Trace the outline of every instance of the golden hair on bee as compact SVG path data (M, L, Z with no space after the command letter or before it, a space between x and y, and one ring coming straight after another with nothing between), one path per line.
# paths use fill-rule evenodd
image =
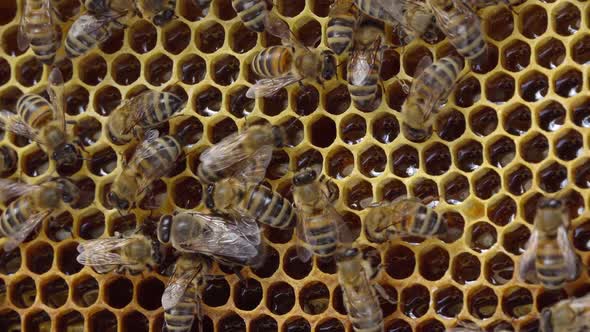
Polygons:
M567 331L578 332L585 331L588 327L588 322L590 318L590 313L587 311L590 306L590 295L586 295L581 297L565 299L549 307L544 308L540 314L539 325L541 332L550 332Z

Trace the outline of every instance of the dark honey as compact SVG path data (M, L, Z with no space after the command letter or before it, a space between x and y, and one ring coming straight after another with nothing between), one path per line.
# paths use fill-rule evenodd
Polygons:
M547 14L546 10L542 7L537 5L531 5L519 11L519 29L522 34L529 39L533 39L538 37L545 33L547 29L548 22Z
M288 313L293 307L295 303L295 294L292 286L285 282L278 282L270 285L267 291L266 301L266 305L273 314L282 315Z
M303 85L297 87L294 94L294 109L296 113L302 116L308 115L315 111L319 104L319 92L314 86L310 85Z
M345 329L342 323L338 320L334 318L332 318L318 324L315 330L315 331L320 332L345 332Z
M408 177L414 175L418 171L419 163L419 158L418 153L414 147L406 145L401 147L392 153L392 165L394 174L400 177Z
M456 166L460 169L466 172L470 172L480 167L483 162L483 149L480 143L474 140L468 140L465 144L458 148L455 154Z
M234 296L233 300L237 308L243 310L252 310L256 308L260 303L262 299L263 291L261 284L255 279L250 278L240 282L235 286L234 291Z
M41 294L42 302L48 306L52 308L58 308L64 305L67 301L68 297L69 287L67 283L61 278L56 279L42 285L41 290Z
M559 102L551 101L542 107L543 108L537 113L539 126L546 131L555 131L561 127L564 123L566 112L563 106Z
M336 127L335 122L331 119L327 117L321 117L313 122L311 125L311 135L310 140L312 145L323 148L330 146L334 141L336 137Z
M512 140L507 137L501 137L490 145L488 151L487 150L489 160L492 165L500 168L504 167L510 163L514 159L516 152L515 153L516 148L513 140Z
M318 47L321 40L322 30L320 23L312 19L302 25L295 30L295 35L300 42L305 46L310 48L314 48Z
M50 270L53 262L54 254L53 247L47 243L41 242L32 247L27 248L27 268L32 272L38 274L42 274Z
M48 168L48 157L42 150L38 150L30 154L26 155L24 162L24 170L27 175L34 177L40 176L46 172Z
M230 41L230 46L233 51L237 53L244 53L250 50L255 47L257 42L258 36L256 32L251 30L247 28L240 22L232 29Z
M583 36L573 44L572 49L571 47L572 59L579 64L587 64L590 60L590 36Z
M11 22L15 17L17 12L17 1L15 0L10 0L3 3L1 8L2 8L0 16L0 24L4 25Z
M532 118L530 110L527 106L519 104L515 108L511 109L508 113L503 119L503 126L508 133L515 135L522 135L530 129L532 121Z
M89 167L91 172L96 175L102 176L110 174L117 166L117 155L112 148L108 147L108 148L93 154L90 163Z
M468 198L470 190L470 186L467 178L461 175L456 175L447 181L444 186L444 196L447 203L452 204L458 204L462 202Z
M427 280L434 281L440 279L445 274L449 267L449 260L450 262L449 254L446 250L438 246L431 249L424 253L420 253L420 259L419 270L421 275Z
M437 185L433 180L423 178L416 181L412 186L412 192L413 196L421 200L426 204L431 206L435 206L438 204L439 194Z
M555 162L540 170L538 174L539 178L539 185L541 189L547 192L551 193L556 192L566 187L568 183L567 176L567 171L566 167L556 162Z
M227 86L231 84L237 80L239 74L240 68L240 64L237 58L230 55L217 60L213 65L213 80L217 83L221 85Z
M450 152L446 146L439 143L435 143L424 150L423 162L427 173L431 175L441 175L447 172L451 165L451 156Z
M480 176L475 180L475 188L474 186L476 196L483 199L487 199L489 198L500 190L501 182L500 176L496 172L491 169L487 169L487 170L480 172Z
M391 48L386 48L383 53L382 66L380 72L380 76L381 80L386 81L392 78L398 74L400 70L400 56L395 50Z
M215 144L219 142L224 138L237 131L237 127L234 121L229 118L225 118L225 119L217 123L210 134L210 141Z
M434 306L436 313L446 318L454 318L459 314L463 307L463 293L455 287L451 286L450 287L437 291L434 296Z
M19 69L21 70L16 73L16 77L19 82L20 83L25 86L30 87L39 83L42 77L43 71L43 64L34 57L31 57L20 64Z
M576 218L585 212L584 203L584 198L577 191L570 189L564 194L560 194L560 199L563 201L568 213L569 219L574 219Z
M493 285L501 285L505 284L510 281L513 277L515 265L511 258L504 253L500 252L485 262L485 276L488 281Z
M429 308L430 299L430 295L428 289L421 285L417 284L408 287L404 289L401 293L401 309L404 314L412 319L416 319L425 315Z
M103 213L98 211L92 214L82 217L79 223L79 227L78 232L79 236L87 240L92 239L96 239L101 236L104 232L105 226L105 218Z
M410 276L413 272L415 267L416 261L413 251L406 247L401 245L395 245L388 249L385 255L385 262L384 260L385 269L388 275L395 279L404 279Z
M474 250L481 253L486 251L492 247L497 241L497 234L496 230L493 226L488 223L484 222L477 222L471 229L471 237L469 245Z
M451 270L452 278L457 282L461 284L465 284L474 281L479 277L481 268L481 263L477 257L469 253L461 253L454 258Z
M85 112L89 103L89 92L85 88L76 85L66 90L66 94L65 98L66 104L66 113L70 115L76 115L81 114Z
M525 166L521 165L509 172L507 179L506 178L508 191L515 195L522 195L531 188L533 175L529 168Z
M40 311L30 315L26 319L25 325L26 327L26 331L39 332L50 331L51 323L51 319L48 314L44 311Z
M46 224L45 233L50 240L57 242L72 238L72 233L73 217L67 210L53 218L50 218Z
M581 16L580 12L578 8L572 4L566 2L558 9L554 13L552 18L553 22L554 30L559 34L563 36L568 36L573 34L579 30L581 22Z
M530 46L526 43L517 39L516 41L510 44L504 48L503 52L502 63L503 67L512 72L517 72L522 70L526 68L530 63L531 51Z
M286 89L282 88L274 94L270 96L264 97L262 100L262 112L267 115L271 116L275 116L281 113L287 108L288 104L288 95Z
M488 287L482 287L471 293L468 299L468 308L470 313L474 316L480 319L490 318L494 313L498 304L498 299L492 289Z
M488 207L487 215L492 222L499 226L504 226L513 221L516 215L517 210L517 206L515 201L509 196L505 196Z
M198 21L204 18L207 14L209 10L209 5L205 6L199 6L198 3L192 0L179 0L177 9L179 15L192 22Z
M15 110L16 105L17 101L23 94L24 93L17 88L15 87L8 87L0 92L0 107L7 110Z
M90 276L88 276L76 280L73 287L73 301L78 305L84 307L88 307L95 303L98 298L99 294L99 286L97 280Z
M429 50L424 47L420 46L415 48L406 50L403 57L403 67L405 72L410 76L417 78L416 68L421 70L425 69L423 64L428 64L427 60L421 60L427 56L432 62L433 56ZM419 63L421 68L418 68ZM419 62L424 61L421 63Z
M487 73L494 69L497 66L499 57L498 50L493 44L488 43L486 52L478 57L477 59L473 59L470 63L471 70L476 73L483 74Z
M2 36L2 48L7 55L15 57L22 54L27 50L20 50L18 46L17 37L19 29L16 26L12 28L5 30Z
M462 107L469 107L471 106L480 99L481 89L479 81L475 77L471 76L459 82L454 90L455 98L455 105Z
M581 134L574 130L570 130L564 135L558 138L555 144L555 150L557 155L560 159L568 161L576 158L582 154L583 144L583 139Z
M313 315L320 314L328 308L329 304L330 293L327 287L323 283L319 282L306 285L300 292L299 296L298 296L301 307L304 312Z
M153 85L158 86L169 81L172 76L173 65L173 61L168 57L164 55L160 55L153 58L149 59L146 65L145 72L146 70L145 76L147 81Z
M552 306L560 301L567 299L569 297L567 293L564 289L557 289L553 290L545 289L542 293L537 296L537 309L540 313L544 309Z
M73 310L65 314L58 316L57 321L57 332L66 332L72 330L79 329L83 329L84 325L84 316L77 311Z
M147 21L143 20L139 20L132 25L128 30L130 47L136 52L140 54L143 54L148 52L154 48L157 42L157 33L156 29L152 24Z
M515 318L521 317L526 315L530 313L532 309L533 298L531 292L524 288L518 287L514 287L508 289L502 300L502 308L504 312L509 316Z
M304 319L302 318L296 318L298 319L291 320L286 323L283 329L284 332L311 332L311 328L310 324Z
M205 53L212 53L222 47L224 42L225 34L224 28L218 23L209 23L208 25L197 31L196 44L197 48L201 51Z
M542 66L549 69L553 69L560 65L565 60L566 52L565 46L563 44L560 40L554 38L550 38L550 39L543 41L540 46L537 47L535 54L537 63ZM575 53L575 46L574 51Z
M298 170L304 168L308 167L312 167L321 169L323 163L323 159L322 154L318 151L314 149L309 149L297 156L296 165Z
M554 89L557 94L563 97L567 98L572 97L576 95L581 91L583 83L582 73L574 69L572 69L562 73L555 79L554 84Z
M175 183L173 195L173 199L176 206L186 209L194 208L201 202L202 194L202 187L198 180L191 177L186 177L180 179Z
M347 205L351 208L355 210L361 210L367 207L373 200L372 187L370 183L363 180L352 186L348 192L346 199Z
M128 331L147 332L149 331L149 322L147 318L143 315L136 311L134 311L124 316L122 322L122 327L124 331Z
M128 55L122 55L115 59L112 65L111 73L115 82L121 85L128 85L132 83L138 79L140 75L141 68L141 64L138 59L131 55L127 54Z
M502 244L506 251L513 254L519 255L524 252L525 245L528 240L530 233L529 229L523 225L518 225L506 231L503 237Z
M362 140L366 134L367 126L364 118L355 114L343 119L340 125L340 136L343 141L348 144L356 144L362 141Z
M35 301L37 294L35 283L31 277L26 277L16 281L12 282L10 286L11 289L9 293L10 295L10 300L12 304L19 308L27 308L31 306Z
M385 328L385 332L412 332L412 328L411 327L407 322L402 319L395 319L389 322L388 322Z
M485 31L488 36L496 41L500 41L505 39L510 36L514 28L514 21L512 13L507 7L498 6L493 15L486 17L483 21L485 25Z
M486 136L492 133L496 129L498 122L497 112L493 109L489 107L484 107L470 113L469 122L470 127L472 131L476 134L480 136Z
M289 17L294 17L298 15L298 14L302 12L305 6L305 0L281 0L276 2L277 9L281 15Z
M189 45L191 37L191 30L187 25L180 21L176 20L171 24L166 25L163 31L163 39L162 39L164 48L169 52L173 54L179 54Z
M278 332L278 327L277 323L275 319L267 315L260 315L253 319L250 323L249 327L251 332Z
M0 59L0 85L3 85L7 83L10 78L11 68L10 69L10 64L4 59Z
M374 138L380 142L386 144L391 143L399 135L400 129L399 123L396 117L390 114L385 114L373 120L371 132Z
M510 76L506 74L498 74L491 77L486 80L485 93L486 91L486 98L490 101L494 103L501 104L511 99L514 94L515 84L514 79Z
M153 310L157 309L161 307L161 297L163 293L165 288L165 284L161 281L155 278L147 278L142 280L137 288L137 292L136 297L137 303L143 308L149 310Z
M303 262L298 256L296 248L292 246L286 253L283 257L283 269L287 275L294 279L300 280L304 278L311 272L313 261L309 259L307 262ZM302 248L299 250L308 250Z
M105 295L104 299L108 305L114 308L120 309L128 305L131 301L133 297L133 285L129 279L125 278L119 278L109 282L105 286Z
M115 315L111 312L105 309L96 313L92 314L89 319L89 324L92 331L111 332L116 332L118 327L117 319Z
M99 44L99 48L105 53L112 54L118 51L122 48L124 41L124 31L121 29L112 29L111 36L106 40L103 43Z
M372 146L360 154L359 158L359 162L360 170L362 174L368 177L374 177L378 176L384 172L387 162L387 158L384 151L380 147Z
M92 55L84 59L81 64L80 79L85 83L89 85L96 85L100 83L105 77L107 73L107 64L105 60L101 57L96 55Z

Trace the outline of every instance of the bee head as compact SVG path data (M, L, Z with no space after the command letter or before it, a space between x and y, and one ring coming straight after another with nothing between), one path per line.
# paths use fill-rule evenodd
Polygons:
M131 204L128 200L121 198L114 192L112 191L108 193L107 198L110 204L119 210L127 210L129 209Z
M174 218L173 217L172 215L165 215L163 216L162 216L158 224L157 231L157 236L159 241L163 243L169 243L170 239L170 235Z
M301 171L297 174L294 176L292 181L294 186L301 186L306 185L311 183L316 180L317 175L316 171L311 168L308 168Z
M432 127L427 128L429 129L413 128L405 123L403 123L402 128L402 133L403 131L405 137L411 141L416 142L422 142L429 138L432 134Z
M66 178L59 178L55 180L56 186L59 191L61 195L61 199L64 203L71 204L75 204L78 200L80 196L80 191L78 187L75 183L70 180Z
M78 151L74 144L70 143L59 145L52 154L52 159L55 160L57 164L62 166L65 165L72 165L76 163L80 158Z
M321 52L322 65L321 76L323 80L329 80L336 76L337 72L337 61L335 56L333 52L328 50L326 50Z
M158 26L161 26L171 21L175 15L175 13L174 9L166 9L153 17L153 23Z

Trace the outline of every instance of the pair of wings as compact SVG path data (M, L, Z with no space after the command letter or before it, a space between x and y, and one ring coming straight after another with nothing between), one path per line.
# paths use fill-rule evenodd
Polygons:
M540 234L538 230L534 229L525 247L526 248L521 258L519 272L520 279L524 281L528 280L533 282L536 281L536 270L535 263L537 255L537 249L539 242L539 238ZM571 280L575 278L577 273L577 258L568 237L567 230L564 226L560 226L557 231L557 243L565 261L567 272L567 278Z
M468 31L468 27L457 24L457 16L462 15L463 17L462 22L479 25L479 29L481 29L481 23L476 13L461 0L451 0L453 4L453 8L449 13L435 5L431 5L432 10L442 32L451 40L453 40L461 37L466 38L465 35Z
M366 80L373 71L379 71L381 68L376 68L375 64L381 62L383 51L381 47L382 37L380 36L370 45L372 46L362 49L354 49L347 69L348 76L350 84L358 86L365 84Z
M418 95L417 89L421 89L425 85L431 85L423 80L427 77L425 74L426 69L431 66L436 66L436 65L429 56L425 56L418 62L413 76L415 77L409 90L409 98L414 95ZM440 99L430 98L421 102L422 105L425 105L424 110L423 117L424 121L430 118L432 113L439 105ZM435 93L431 93L427 95L430 97L434 97L437 95ZM402 87L405 91L407 88Z
M177 259L173 275L170 278L162 296L161 302L164 310L168 310L176 306L182 298L187 289L196 277L206 272L207 264L203 258L199 256L183 255ZM193 268L183 269L178 266L190 266ZM181 260L191 260L191 262L181 262Z
M174 98L181 98L169 92L163 92L150 90L146 90L131 98L124 100L114 112L130 113L123 132L125 134L129 133L136 126L144 122L148 114L154 111L161 99L168 95L174 96ZM169 120L169 117L160 122L152 124L147 129L153 128ZM171 113L173 114L181 110L183 108L181 107ZM144 99L151 100L145 106Z
M31 6L24 1L23 0L24 6L23 5L24 11L21 15L21 17L17 34L17 46L20 51L25 51L29 46L30 40L26 33L26 27L32 25L38 26L39 25L38 21L41 19L40 15L43 16L43 20L45 20L46 24L50 26L51 30L55 28L54 19L52 13L52 9L51 0L41 0L41 7L35 10L35 20L36 22L32 22Z
M64 80L61 71L56 67L54 67L48 77L49 85L47 89L52 106L53 118L59 122L61 129L65 132L66 130L65 113L65 107ZM28 124L17 114L4 110L0 111L0 127L17 135L25 137L40 144L44 144L38 136L38 130L32 127Z
M120 249L132 243L136 239L132 237L109 237L111 238L98 239L79 244L77 248L79 254L76 259L81 264L94 267L98 273L102 273L110 270L111 266L132 265L138 263L112 251Z
M241 133L235 133L225 138L202 153L200 157L201 164L203 168L213 173L222 172L226 173L230 176L238 178L248 183L259 183L264 179L267 168L271 160L274 147L271 145L263 145L252 154L246 153L242 147L243 142L248 136L246 132Z

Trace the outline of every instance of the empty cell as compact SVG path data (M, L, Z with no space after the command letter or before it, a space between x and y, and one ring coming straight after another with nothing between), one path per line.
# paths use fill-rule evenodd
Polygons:
M498 304L498 300L497 296L491 288L483 286L476 289L469 294L467 299L468 305L468 309L471 315L479 319L483 319L491 317L495 312Z
M301 290L298 296L301 308L305 313L313 315L321 314L327 309L329 305L330 293L326 285L320 282L315 282L310 284L305 285Z
M311 272L313 263L311 259L305 262L300 259L297 253L297 249L295 247L291 247L283 256L283 269L288 276L294 279L300 280L304 278Z
M216 17L217 17L222 20L230 20L235 17L237 15L231 4L231 0L215 0L215 2L211 6L212 10Z
M268 96L262 98L262 103L261 107L264 114L271 116L275 116L281 114L288 106L288 94L286 88L282 88L272 95Z
M18 100L24 93L16 87L12 86L8 86L0 92L0 108L8 110L15 110L16 104Z
M11 68L9 63L4 59L0 58L0 86L6 84L10 78L11 72Z
M514 158L516 154L516 149L515 144L513 140L505 136L502 136L492 141L494 142L487 146L487 157L490 164L497 167L502 168L508 165Z
M384 115L378 116L373 120L371 125L372 129L371 132L374 138L381 143L386 144L393 142L398 135L399 135L400 129L399 123L396 117L390 114L385 113Z
M540 109L536 111L537 117L537 122L540 128L546 131L551 132L558 130L564 123L566 115L566 111L564 107L559 103L555 101L550 101L541 106Z
M83 330L84 328L85 317L77 311L73 310L64 314L60 314L57 318L57 330L60 331Z
M515 255L519 255L523 253L525 249L525 245L528 240L530 236L530 230L525 226L521 224L517 224L507 229L503 234L502 245L506 251Z
M445 326L439 320L435 319L428 319L428 320L421 322L416 328L416 332L442 332L446 331Z
M302 12L305 6L305 0L277 0L276 4L278 11L281 15L289 17L294 17L298 15L298 14Z
M525 134L531 127L532 121L532 117L531 112L528 106L521 104L517 104L508 110L503 112L503 126L506 131L511 134L519 136Z
M89 102L89 91L79 85L75 85L70 87L66 88L65 93L65 110L67 114L72 115L76 115L81 114L85 112L88 106Z
M483 21L485 27L485 31L488 36L496 41L500 41L505 39L512 34L514 27L514 21L513 14L508 7L498 6L498 8L490 15L486 17Z
M449 150L444 144L436 143L423 150L423 154L422 158L424 162L424 166L428 174L433 175L441 175L447 172L451 165L451 155Z
M450 286L436 291L434 295L434 307L437 314L442 316L446 318L453 318L457 316L461 311L463 307L463 294L460 290L453 286Z
M256 268L251 268L252 272L257 276L261 278L270 278L277 270L279 266L280 260L280 255L272 246L268 245L266 247L266 252L264 260L260 267ZM270 241L275 240L270 236L266 236ZM289 241L291 237L289 234Z
M107 224L108 226L108 236L114 236L117 232L121 234L130 234L137 230L137 219L134 214L124 215L116 215L112 215ZM145 218L143 226L148 224L148 219Z
M483 162L483 149L482 145L478 142L474 140L467 140L460 146L456 150L454 154L454 158L456 166L461 170L466 172L470 172L480 167Z
M555 32L557 32L559 35L566 36L572 35L580 29L581 21L581 14L579 10L576 6L571 3L567 2L562 2L559 6L554 8L552 12L552 26Z
M321 153L315 149L311 148L300 154L296 156L296 166L298 170L307 167L313 167L317 170L321 170L323 163L323 158Z
M24 60L16 65L16 78L20 84L29 87L33 86L37 84L41 81L43 73L43 64L35 57L29 57ZM83 74L81 73L81 78L83 79ZM105 74L106 72L106 66L105 68Z
M514 273L515 265L512 259L507 255L505 253L499 252L485 262L484 273L487 281L494 285L502 285L507 283L512 280Z
M328 274L334 274L338 271L337 270L336 262L333 256L331 257L318 257L320 256L316 257L316 265L321 272Z
M528 289L520 287L509 287L502 295L502 309L505 314L513 318L518 318L524 316L528 314L532 311L533 297L531 293Z
M36 242L27 248L26 255L27 268L32 272L37 274L41 274L45 273L51 269L53 262L54 255L54 251L52 246L45 242Z
M79 306L84 307L88 307L97 302L99 294L99 285L97 281L91 276L87 275L79 277L73 282L72 293L72 298L74 303Z
M361 115L353 114L341 120L339 128L339 134L342 141L346 143L351 145L356 144L361 142L365 136L367 131L367 126L365 120Z
M412 275L414 271L416 263L415 255L413 251L407 247L402 245L393 245L386 251L384 261L385 266L385 270L389 276L395 279L405 279Z
M387 158L384 151L380 147L376 146L371 146L360 154L359 159L359 164L360 172L367 177L376 177L382 174L385 169L387 162Z
M571 56L573 60L579 64L587 64L590 60L590 35L584 35L575 41L571 48Z
M135 295L137 303L143 308L147 310L155 310L161 307L161 298L165 288L165 286L163 282L153 277L148 277L140 281Z
M236 285L234 287L234 294L233 298L235 306L239 309L244 310L252 310L256 308L260 303L262 299L263 294L263 290L262 286L258 280L252 278L248 278L248 279L241 281Z
M548 18L546 10L542 7L538 5L531 5L519 10L518 21L518 27L521 33L526 37L530 39L536 38L542 35L546 32L548 23Z
M291 99L295 103L292 106L297 114L301 116L309 115L313 112L318 108L320 96L318 90L312 85L306 85L304 84L296 87Z
M510 192L515 195L522 195L531 188L532 184L533 175L530 169L523 165L518 165L513 168L507 172L505 180L505 186L508 190Z
M476 174L475 178L474 189L476 196L482 199L488 199L494 195L499 192L501 185L501 179L499 175L494 170L490 169L483 169Z
M70 242L58 247L57 253L57 263L58 269L62 272L67 275L72 275L77 273L84 267L75 260L78 255L77 246L79 245L75 242Z
M494 246L497 241L497 232L495 228L490 224L486 222L478 222L471 227L469 234L470 239L469 242L469 246L474 250L480 253L484 252Z
M436 246L420 252L419 257L419 269L420 273L426 280L435 281L441 279L449 268L449 264L450 258L449 253L443 247Z
M566 50L563 42L556 38L550 37L539 42L535 50L535 58L537 63L543 67L550 69L553 69L557 67L562 64L565 59L566 54Z
M224 43L225 36L225 32L223 27L219 23L213 22L208 22L208 23L200 25L196 32L196 45L199 50L205 53L212 53L216 51L222 47Z
M567 131L564 135L558 137L554 140L554 144L556 153L559 158L566 161L573 160L582 154L583 148L583 139L581 134L572 129Z
M251 320L249 326L249 330L253 332L278 332L278 326L277 321L273 318L267 315L260 315Z
M328 147L333 143L336 136L336 127L335 122L331 119L327 117L321 117L313 121L310 127L311 133L311 143L315 146L322 148Z
M481 264L477 256L465 252L459 254L454 257L451 269L451 274L453 279L460 284L464 284L469 283L478 279L480 274L481 268Z
M40 291L41 293L41 299L44 304L52 308L58 308L62 306L67 303L68 297L69 287L65 280L59 277L55 278L55 279L47 281L43 281Z
M586 128L590 127L590 99L586 97L582 97L575 101L571 108L572 110L571 116L573 121L577 126L581 127Z
M236 81L238 77L240 70L240 64L238 59L230 55L220 57L216 58L213 62L211 70L213 76L213 80L217 83L221 85L226 86L230 85Z
M269 165L268 165L266 173L266 177L272 180L276 180L286 175L289 170L289 163L290 159L288 154L283 150L275 150L272 154Z
M560 72L553 80L553 90L559 95L565 98L572 97L580 93L583 85L583 80L582 73L575 69L570 69Z
M112 111L116 109L122 101L122 97L120 91L116 87L110 86L105 86L96 91L94 95L93 104L94 109L99 115L106 116L110 115Z
M122 330L124 331L145 332L149 332L149 320L144 315L137 311L132 311L124 316L122 319Z
M411 286L404 288L401 293L401 311L408 317L412 319L416 319L421 317L425 315L429 309L430 300L430 296L429 292L427 288L419 284L416 284Z
M408 96L409 92L405 90L400 81L396 80L387 86L386 91L386 100L387 104L390 108L399 112L402 108L403 103L404 103ZM409 86L411 82L405 81L401 81L404 85Z
M568 183L567 175L567 171L566 167L562 165L557 162L554 162L546 166L541 169L538 174L539 180L539 187L543 190L549 193L553 193L558 191L566 187Z
M503 47L501 61L503 67L508 70L512 72L518 72L526 68L530 64L531 52L530 46L526 42L519 40L514 40Z
M533 102L538 101L544 98L547 94L549 88L549 84L547 76L540 72L534 71L529 72L522 77L519 84L519 93L524 100L529 102Z
M495 224L499 226L504 226L513 221L516 216L517 212L517 206L515 201L509 196L505 196L488 205L487 214L489 219Z
M205 87L196 92L194 99L193 98L194 107L197 113L203 116L210 116L216 114L221 108L222 95L219 89L212 86L205 86Z
M209 127L209 141L215 145L228 136L238 131L237 125L235 123L231 118L226 118Z
M270 285L267 290L266 307L273 313L277 315L283 315L291 311L295 303L295 295L294 290L292 286L285 282L277 282Z
M444 188L444 193L445 201L449 204L458 204L466 200L470 194L469 183L468 179L464 176L460 174L452 174L445 179Z
M354 157L352 153L347 149L343 147L338 147L333 150L327 158L328 165L327 171L328 175L333 178L338 179L342 179L350 175L354 169Z
M128 85L134 82L139 78L141 69L141 64L137 58L130 54L122 54L113 60L111 71L111 75L116 83L123 85Z
M294 33L297 40L307 47L312 48L318 47L321 40L322 32L322 28L319 22L313 19L305 20L295 22L295 29ZM294 0L291 2L296 2L301 0Z
M237 53L243 53L247 52L256 46L258 38L258 34L254 31L246 28L242 22L239 22L230 28L230 36L229 40L230 46L233 51Z
M458 111L453 109L453 110L437 115L435 127L439 137L444 140L449 142L453 141L462 136L465 131L466 127L465 119L462 113Z
M417 150L413 147L409 145L404 145L399 148L393 152L391 158L393 173L400 177L408 177L413 175L417 173L419 166L419 158Z
M128 305L131 301L133 297L133 284L129 279L125 278L119 278L111 280L104 284L105 291L104 292L105 296L104 298L106 303L111 307L119 309L123 308Z

